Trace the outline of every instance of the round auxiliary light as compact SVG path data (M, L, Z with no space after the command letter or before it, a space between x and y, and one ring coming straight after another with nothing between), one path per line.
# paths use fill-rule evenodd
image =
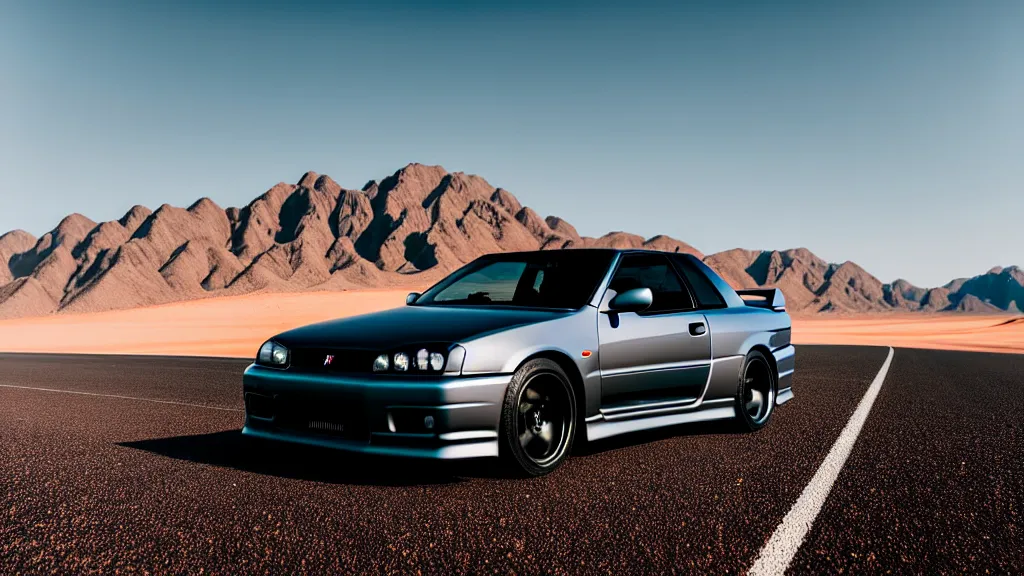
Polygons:
M417 352L416 357L416 367L420 370L427 370L429 362L429 353L426 349L422 349Z
M409 367L409 355L403 352L394 354L394 368L399 371L407 371Z
M382 354L375 358L373 365L373 372L382 372L388 370L389 366L389 358L387 354Z
M434 352L430 354L429 360L430 364L430 368L435 371L439 371L443 368L444 364L444 357L441 353Z

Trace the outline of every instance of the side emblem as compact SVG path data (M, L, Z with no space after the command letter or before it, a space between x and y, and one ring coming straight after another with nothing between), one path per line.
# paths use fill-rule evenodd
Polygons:
M333 362L334 360L334 355L327 354L324 360L323 366L326 367L330 366Z

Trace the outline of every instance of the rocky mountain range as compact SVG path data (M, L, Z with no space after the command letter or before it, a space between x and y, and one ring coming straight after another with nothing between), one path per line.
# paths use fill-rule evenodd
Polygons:
M921 288L901 279L885 285L854 262L828 263L804 248L782 251L755 251L736 249L707 256L704 261L735 286L779 287L786 296L788 309L800 313L949 312L988 313L1020 313L1024 306L1024 271L1017 267L995 268L984 274L967 279L958 279L937 288Z
M71 214L39 239L19 229L0 236L0 318L46 315L57 312L91 312L262 291L338 290L360 288L423 287L470 260L488 252L587 247L637 247L690 253L702 258L736 287L780 287L794 313L853 313L906 311L1019 312L1024 306L1024 271L1017 267L997 268L975 278L955 280L940 288L922 289L901 280L885 285L852 262L829 264L804 248L782 251L731 250L706 256L685 242L661 235L649 239L623 232L611 232L598 238L581 236L569 222L554 216L544 218L503 189L494 187L481 177L412 163L383 180L369 182L360 189L344 189L328 176L308 172L295 184L279 183L242 208L222 208L206 197L183 209L164 204L154 211L137 205L118 220L97 223L79 214Z

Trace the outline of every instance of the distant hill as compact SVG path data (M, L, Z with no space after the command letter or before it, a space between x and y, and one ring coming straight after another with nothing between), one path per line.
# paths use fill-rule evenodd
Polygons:
M164 204L155 211L137 205L116 221L97 223L79 214L71 214L39 239L19 229L0 236L0 318L43 315L59 312L86 312L143 306L207 297L265 291L335 290L353 288L423 286L477 257L489 252L584 247L646 248L690 253L702 258L736 287L781 287L795 313L915 311L1018 312L1024 307L1024 273L1018 268L994 269L978 277L953 281L942 288L922 289L901 281L883 284L854 263L830 264L803 248L779 252L732 250L707 256L685 242L661 235L648 239L616 230L598 238L581 237L570 223L554 215L543 218L508 192L475 175L446 172L442 167L411 164L378 182L373 180L359 190L344 189L329 177L308 172L295 184L277 184L242 208L222 208L206 197L183 209Z
M1024 271L1016 267L994 269L973 278L955 280L942 287L932 288L917 287L902 279L885 285L854 262L828 263L804 248L782 251L752 251L736 249L706 256L705 261L735 286L777 287L783 290L790 310L803 313L834 312L845 313L914 312L1020 313L1024 307Z

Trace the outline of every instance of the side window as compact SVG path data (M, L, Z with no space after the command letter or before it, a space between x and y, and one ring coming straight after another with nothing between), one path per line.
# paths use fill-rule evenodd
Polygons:
M686 256L681 254L677 254L672 257L679 269L683 274L694 292L696 298L702 307L707 308L716 308L724 306L725 303L721 295L706 275L690 262Z
M533 284L533 290L536 292L540 292L544 279L544 270L538 270Z
M666 257L658 254L626 254L608 287L618 293L635 288L650 288L654 296L652 305L646 313L689 310L693 309L694 305L689 293L670 264Z

